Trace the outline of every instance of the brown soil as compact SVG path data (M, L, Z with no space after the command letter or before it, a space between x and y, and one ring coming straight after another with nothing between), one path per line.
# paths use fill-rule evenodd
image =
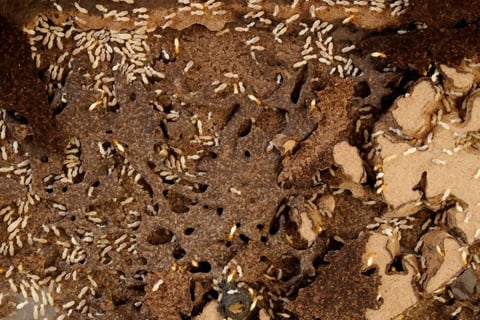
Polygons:
M463 172L478 160L478 129L474 124L479 73L477 63L480 6L456 1L386 1L341 4L328 1L249 2L249 6L232 1L184 4L180 1L125 0L89 2L0 0L0 317L7 319L33 318L82 319L395 319L477 319L480 313L477 304L477 218L466 224L467 207L473 212L477 197L467 194L478 183L473 174ZM460 159L445 166L447 182L430 162L436 147L449 148L450 138L443 138L439 110L446 119L462 119L450 127L464 135L453 140L466 148L451 158ZM421 146L430 132L438 133L435 147L414 163L399 156ZM396 286L405 292L396 304ZM398 157L394 166L387 163L390 156Z

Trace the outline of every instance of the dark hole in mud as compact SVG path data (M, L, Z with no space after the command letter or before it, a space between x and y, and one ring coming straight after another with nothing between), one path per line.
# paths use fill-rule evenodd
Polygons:
M179 247L176 247L172 252L173 257L177 260L179 260L183 258L186 254L186 252L183 248Z
M405 270L404 266L403 265L403 256L399 255L397 256L395 256L392 262L387 268L387 272L391 273L404 272Z
M299 100L302 88L307 78L308 69L308 65L305 65L299 72L296 78L294 87L291 93L290 98L292 103L296 104Z
M357 97L365 98L369 96L371 93L371 91L367 81L361 81L354 86L354 96Z
M190 235L196 230L192 227L189 227L185 229L184 232L185 235Z
M148 243L152 244L153 245L159 245L163 244L168 243L172 240L173 236L173 233L169 230L162 227L159 227L150 232L147 238Z
M249 119L246 121L240 126L238 134L239 137L243 137L247 136L250 132L252 127L252 121Z
M200 261L197 266L192 266L192 268L190 270L191 273L207 273L211 271L211 265L209 262L205 261Z

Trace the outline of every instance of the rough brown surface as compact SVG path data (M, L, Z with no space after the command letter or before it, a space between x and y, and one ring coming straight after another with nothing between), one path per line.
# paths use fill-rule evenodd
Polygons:
M404 69L413 69L423 73L427 71L432 61L454 65L460 63L463 57L472 55L479 50L475 37L479 32L480 28L477 24L459 29L438 29L416 30L403 35L399 35L383 36L367 40L362 46L376 51L380 51L385 53L387 57L384 61L391 65L395 65Z
M308 181L317 171L325 169L333 162L332 154L334 145L340 141L346 139L350 123L349 119L348 108L353 95L353 84L350 80L335 79L327 84L326 88L317 94L317 98L320 102L315 106L310 117L316 128L310 134L308 138L300 144L299 149L294 155L286 156L282 162L283 169L279 176L279 182L292 182L301 185L305 185Z
M34 64L30 58L31 54L26 35L21 31L19 26L13 25L4 18L0 16L0 38L2 42L0 49L0 67L2 71L0 75L0 94L2 98L0 101L0 108L13 112L17 112L31 122L31 129L35 137L35 142L38 146L38 148L42 148L51 153L61 152L63 145L61 139L55 136L56 127L55 120L51 115L49 111L50 108L47 101L47 97L43 88L44 86L38 78Z
M363 240L357 240L346 243L342 250L330 253L326 256L325 261L328 265L320 268L318 279L305 289L300 290L297 299L292 303L287 304L287 308L304 317L336 319L364 319L364 313L366 308L373 308L376 304L375 300L376 296L376 290L372 290L372 282L375 288L378 283L375 276L369 276L362 273L361 255L360 254L365 246L365 239ZM312 305L322 305L322 308L311 309Z
M149 317L159 317L155 310L161 311L161 317L164 319L178 319L179 314L189 315L193 305L190 295L190 286L191 276L185 272L174 270L164 270L166 271L156 273L155 275L151 274L147 277L147 292L144 299L144 304L149 309L151 314L146 315Z
M0 0L0 293L0 317L7 319L29 318L76 319L251 319L354 319L419 318L478 317L476 281L478 274L477 223L468 223L467 208L475 206L476 196L465 197L467 185L455 186L442 202L433 201L445 192L421 172L437 172L424 162L403 162L393 167L383 162L390 151L420 143L400 134L413 114L423 115L422 92L394 101L424 75L443 96L429 105L417 138L446 131L438 129L439 109L447 120L458 114L465 123L450 125L464 135L453 140L469 147L459 155L468 157L469 171L477 159L479 146L475 93L479 77L476 58L479 9L477 4L456 9L455 2L395 1L337 4L333 1L221 2L122 0L93 2ZM415 195L407 199L426 201L404 217L391 212L392 206L403 206L387 186ZM408 296L406 303L386 311L399 280ZM414 102L400 120L394 109L410 99ZM392 181L406 172L413 174L408 185ZM345 154L335 156L335 149L340 143L351 146ZM387 142L377 129L400 133ZM374 238L382 238L382 247L372 249L366 244ZM457 167L460 177L474 178L475 172L464 173ZM435 229L445 237L428 239ZM375 250L383 259L369 259ZM406 34L391 33L406 28ZM445 292L434 291L445 284ZM476 179L467 186L474 190Z

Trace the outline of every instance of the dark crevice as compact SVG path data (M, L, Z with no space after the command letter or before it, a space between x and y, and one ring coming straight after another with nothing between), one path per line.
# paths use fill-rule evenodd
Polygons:
M371 267L361 272L364 276L370 277L374 275L376 273L377 269L376 267Z
M155 75L151 75L153 76L147 76L147 78L151 84L154 84L159 82L164 79L163 78L159 76Z
M192 227L189 227L185 229L184 232L185 235L190 235L196 230Z
M106 110L109 112L115 113L119 111L120 110L120 106L118 103L112 106L108 105L107 104Z
M281 280L286 281L301 273L301 264L300 259L294 256L291 255L282 257L282 267L283 275Z
M291 219L289 212L288 212L286 213L285 214L285 220L283 225L284 227L285 232L290 240L288 242L291 247L296 249L299 250L303 250L308 248L308 241L307 241L300 235L299 231L299 227L296 222Z
M395 256L393 260L389 266L387 268L387 273L393 273L404 272L405 270L403 263L403 256L401 255L397 255L399 256Z
M183 258L186 254L186 252L183 248L179 247L176 247L172 252L173 257L177 260L179 260Z
M305 65L299 72L296 78L294 87L292 91L290 96L291 102L295 104L298 102L301 92L303 86L307 79L308 69L308 65Z
M195 184L193 191L196 193L203 193L207 190L208 186L207 184Z
M160 153L162 150L162 145L160 143L156 143L153 145L153 149L155 153Z
M400 77L395 79L386 85L386 89L387 88L391 89L391 93L381 98L381 107L384 112L388 110L392 105L396 98L406 93L411 85L421 77L416 71L412 70L406 70L404 71L398 70L402 73Z
M242 124L239 129L238 134L239 137L243 137L247 136L250 132L252 127L252 123L251 119L249 119L243 123Z
M325 266L330 265L330 262L324 260L324 255L319 255L314 258L312 263L315 269L317 269L322 266Z
M314 92L318 92L323 90L327 87L328 83L327 79L325 78L315 78L310 81L310 86L312 91Z
M143 177L139 179L137 183L138 184L148 193L150 198L153 198L153 189L151 185L150 185Z
M162 131L163 135L166 139L170 139L169 138L168 130L166 126L166 122L164 121L160 122L160 125L159 125Z
M169 114L173 109L173 106L170 101L168 103L163 106L163 111L165 114Z
M58 115L63 112L63 110L67 107L67 103L61 102L55 109L54 107L53 114L54 116Z
M295 145L291 152L293 156L294 155L295 155L301 147L302 142L307 141L313 133L317 130L318 126L318 124L315 124L313 128L308 133L305 137L304 137L297 143Z
M171 231L162 227L159 227L150 232L150 233L147 237L147 242L153 245L159 245L169 243L172 239L174 235Z
M15 111L13 111L7 110L7 114L11 116L12 118L21 124L23 124L28 125L29 123L28 119L24 116L21 114Z
M211 271L211 265L209 262L205 261L201 261L197 263L198 265L193 266L190 268L190 272L193 273L207 273Z
M225 125L226 125L232 120L235 115L240 109L240 104L237 103L232 105L230 110L226 117L226 121Z
M427 184L427 173L425 170L422 174L420 179L418 183L411 189L414 191L418 191L422 193L422 199L425 199L425 192Z
M452 28L465 28L469 26L470 25L466 19L465 18L461 18Z
M195 301L195 282L193 281L191 281L189 287L190 298L192 302Z
M354 85L354 96L357 97L365 98L369 96L371 93L371 91L369 85L367 81L362 81Z
M119 306L124 305L128 303L128 299L124 296L116 295L112 295L112 301L115 306Z
M41 82L45 83L46 82L47 82L46 76L47 72L47 68L41 68L40 70L39 68L37 75Z
M53 90L47 90L47 99L49 104L51 105L53 101L55 96L54 95L54 94Z
M332 237L333 238L330 238L328 242L326 251L335 251L340 250L343 248L344 244L341 242L336 240Z
M159 56L159 60L160 60L165 64L167 64L171 62L175 62L176 58L177 57L173 54L169 54L165 49L162 49L162 51Z
M152 161L147 161L147 166L152 170L154 170L156 168L156 164Z
M269 229L269 233L270 235L274 235L279 232L280 226L280 220L281 216L286 214L290 211L290 207L287 204L287 199L283 199L278 206L276 210L276 212L270 223Z
M247 236L243 234L240 234L239 236L240 240L246 244L248 244L250 240L251 239Z

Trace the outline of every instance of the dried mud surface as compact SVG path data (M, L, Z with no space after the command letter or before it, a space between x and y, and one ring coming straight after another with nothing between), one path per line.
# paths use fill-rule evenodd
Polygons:
M480 172L472 172L480 147L478 130L480 69L478 63L480 5L454 1L405 0L393 1L267 1L153 1L125 0L88 2L0 0L0 287L0 317L7 319L376 319L475 319L480 317L478 279L480 219L477 215L479 200L464 189L478 187ZM408 99L418 102L419 116L410 122L399 117ZM422 82L432 89L415 95ZM440 179L441 167L452 179ZM407 125L419 124L405 134ZM397 304L391 292L401 296Z

